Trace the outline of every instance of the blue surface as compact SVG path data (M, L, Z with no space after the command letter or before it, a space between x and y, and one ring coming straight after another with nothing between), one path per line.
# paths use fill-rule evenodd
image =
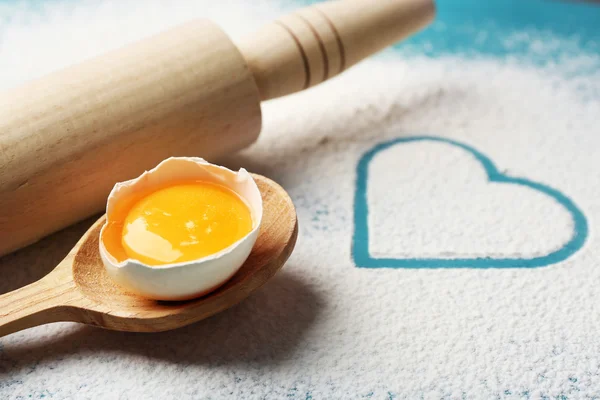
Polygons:
M535 59L534 61L545 63L560 55L568 55L581 50L600 53L600 7L591 4L560 1L534 0L438 0L438 17L433 25L406 43L414 45L422 45L425 52L432 55L443 53L454 54L459 53L482 54L494 56L526 55ZM535 37L544 39L559 38L563 40L549 52L534 50L532 41ZM526 32L520 40L507 40L508 36Z
M356 266L364 268L529 268L545 266L565 260L580 249L583 245L588 235L588 226L585 216L572 200L561 192L546 185L523 178L511 177L498 171L492 160L474 148L466 144L446 138L430 136L414 136L416 137L400 138L378 144L362 156L357 166L357 176L354 205L354 229L352 253ZM437 258L374 258L369 253L368 201L367 196L369 173L369 166L374 157L380 152L395 146L419 141L430 141L442 143L462 149L475 158L486 172L489 182L512 185L524 186L542 193L550 197L567 210L571 216L573 223L573 233L569 241L560 248L546 255L530 258L494 258L490 257L441 259Z

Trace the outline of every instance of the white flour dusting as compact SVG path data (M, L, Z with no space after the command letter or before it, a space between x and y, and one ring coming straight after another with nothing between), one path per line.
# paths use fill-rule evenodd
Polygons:
M298 208L300 235L296 250L281 273L261 291L233 309L193 326L161 334L125 334L65 323L32 329L0 340L0 398L191 398L308 399L525 398L592 398L600 395L600 323L598 319L600 240L593 230L600 215L599 127L600 83L598 72L574 75L575 65L596 62L597 56L580 51L580 57L540 68L519 58L508 61L459 57L425 58L410 52L388 52L313 90L264 104L264 133L254 147L226 160L231 166L242 166L275 179L288 190ZM358 269L351 255L357 162L366 151L386 140L428 134L466 144L490 158L502 174L529 179L559 190L581 209L591 230L583 249L557 264L531 269ZM485 174L469 154L441 143L416 143L392 146L375 157L368 179L370 247L377 257L434 258L542 255L562 246L573 233L573 222L554 200L528 188L495 187L485 181ZM0 5L0 85L6 87L199 14L210 16L235 35L243 34L282 11L268 2L175 2L147 1L142 9L137 2L88 2L50 1L43 12L25 2L16 15L11 5ZM50 253L56 242L47 240L31 250L0 260L0 266L14 277L0 284L1 292L40 274L27 269L27 259ZM58 235L62 241L73 241L84 225ZM538 51L552 51L552 42L539 39Z

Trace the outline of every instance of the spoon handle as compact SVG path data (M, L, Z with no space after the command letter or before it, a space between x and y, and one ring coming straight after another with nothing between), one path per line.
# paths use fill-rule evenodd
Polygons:
M70 298L72 300L75 287L72 281L57 282L52 272L44 278L26 286L0 296L0 337L28 328L46 323L71 320L70 315L73 308L68 306Z

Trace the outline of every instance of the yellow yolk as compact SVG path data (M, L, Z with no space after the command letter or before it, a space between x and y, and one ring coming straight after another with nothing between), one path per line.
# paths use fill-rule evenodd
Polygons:
M219 252L247 235L252 229L252 220L250 210L243 200L233 191L220 185L206 182L194 182L171 186L156 191L137 201L122 220L110 223L105 234L104 242L107 249L118 261L123 261L127 257L138 260L148 265L156 265L185 262L199 259Z

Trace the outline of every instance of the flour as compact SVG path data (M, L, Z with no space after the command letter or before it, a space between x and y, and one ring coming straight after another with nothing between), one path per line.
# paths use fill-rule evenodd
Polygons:
M456 55L425 57L413 46L387 52L314 89L264 104L264 131L255 146L222 162L269 176L284 186L296 204L301 231L296 249L281 273L258 293L232 309L203 322L176 331L150 335L116 333L65 323L32 329L0 340L0 397L107 398L241 398L341 399L488 398L592 398L600 394L598 260L600 243L594 229L600 216L599 119L600 111L598 55L585 51L576 40L527 31L508 34L504 40L509 47L531 38L533 55L502 59ZM546 185L569 197L583 213L591 231L581 249L559 263L532 269L441 268L437 269L357 268L351 251L355 217L354 202L357 162L366 152L384 141L427 134L467 144L491 159L500 172ZM552 199L528 188L494 187L470 154L443 144L416 143L394 145L374 158L368 179L370 248L376 257L532 257L558 249L572 236L574 227L568 213ZM1 7L0 85L7 87L197 15L205 15L222 24L233 36L244 34L282 11L268 2L145 2L143 8L133 2L88 2L55 1L40 9L32 3L22 2L16 14L12 4ZM48 240L28 252L0 260L0 268L14 274L14 281L24 282L40 274L27 269L26 257L44 257L57 245ZM71 242L85 227L78 226L56 237ZM544 65L532 60L546 53L558 55L557 60ZM433 211L427 201L440 192ZM2 292L13 287L9 280L0 283Z

